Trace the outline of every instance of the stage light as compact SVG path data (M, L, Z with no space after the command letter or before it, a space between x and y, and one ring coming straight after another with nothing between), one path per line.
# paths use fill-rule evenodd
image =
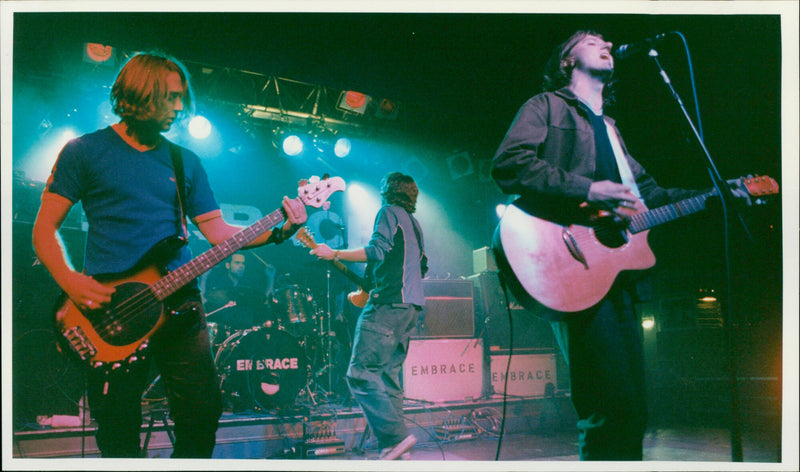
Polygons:
M349 139L345 138L339 138L336 142L334 148L334 152L337 157L342 158L346 157L350 153L351 147L351 143Z
M374 202L370 201L376 199L364 186L357 182L351 182L347 189L346 194L351 204L359 205L374 206ZM357 208L360 209L368 209L366 208Z
M647 330L651 329L655 326L655 322L653 318L644 318L642 322L642 327Z
M373 229L374 219L381 206L381 198L377 189L370 185L355 181L350 181L345 192L345 209L346 219L348 223L347 232L347 242L350 247L357 247L365 245L369 242Z
M451 177L454 180L470 175L474 173L474 168L469 153L465 151L451 155L447 159L447 163Z
M398 115L399 106L400 105L396 102L385 98L380 100L378 107L376 107L375 116L379 118L384 119L392 120L396 119Z
M700 296L698 299L698 301L706 303L713 303L717 301L717 297L715 295L715 289L700 289Z
M95 43L83 43L83 61L90 64L99 65L103 65L107 67L114 67L116 63L116 51L112 46Z
M288 136L283 140L282 147L285 154L289 156L296 156L303 151L303 143L299 136L293 134Z
M30 180L38 182L46 182L51 172L56 159L60 152L67 143L79 135L71 126L66 128L57 128L49 135L41 138L39 142L29 152L31 157L26 157L24 163L20 168Z
M62 133L57 143L57 146L61 147L65 146L68 142L77 137L77 135L75 131L71 129L65 129Z
M211 131L211 124L208 119L207 119L201 115L197 115L192 118L189 123L188 128L190 133L193 138L198 139L206 139L210 135Z
M340 95L337 106L340 110L357 114L363 115L372 99L371 97L362 93L353 91L343 91Z

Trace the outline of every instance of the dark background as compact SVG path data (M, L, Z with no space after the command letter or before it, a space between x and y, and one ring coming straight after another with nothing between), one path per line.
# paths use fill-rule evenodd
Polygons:
M766 173L781 183L781 29L778 15L668 15L323 13L64 13L16 13L14 19L13 155L15 184L15 339L26 333L36 312L21 302L48 281L45 275L30 276L33 260L26 238L40 189L24 169L41 156L31 151L43 138L42 119L54 124L76 124L84 133L97 128L98 103L105 101L116 70L82 63L82 43L91 42L112 45L122 52L160 48L192 66L199 64L278 77L396 100L401 104L398 118L376 130L348 160L290 166L261 138L236 155L224 149L212 156L199 149L219 202L252 205L271 212L300 177L332 170L344 179L375 183L388 171L399 169L414 173L428 205L442 207L446 219L422 219L434 278L472 276L472 250L489 245L496 222L494 206L507 201L487 176L489 161L520 105L540 90L542 70L553 47L578 29L596 29L616 45L667 32L681 32L687 43L673 33L657 46L659 58L694 122L698 122L687 51L690 55L705 144L724 178ZM723 310L714 311L708 326L702 325L692 302L701 293L726 293L723 221L716 209L653 231L649 237L660 263L653 272L653 301L649 307L657 320L662 354L650 367L671 382L677 377L722 377L723 353L719 343L697 343L695 338L719 337ZM733 314L744 339L738 353L748 376L776 379L780 373L782 288L781 200L777 197L764 206L745 209L741 217L753 239L747 240L737 219L731 226ZM617 63L616 106L605 111L616 120L630 151L664 187L708 188L707 160L651 59L642 54ZM325 297L324 272L301 248L286 245L259 249L256 253L298 284L311 287L319 298ZM459 177L447 163L453 153L467 153L473 172ZM215 100L209 89L196 88L198 104ZM341 199L334 197L332 210L341 211ZM242 134L234 125L229 136ZM700 360L717 362L709 368Z

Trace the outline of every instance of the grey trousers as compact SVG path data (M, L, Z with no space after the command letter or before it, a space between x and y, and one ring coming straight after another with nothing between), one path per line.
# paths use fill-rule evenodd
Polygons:
M347 381L354 398L362 408L368 424L377 438L380 448L390 447L403 440L409 433L403 417L403 392L399 377L402 365L407 355L410 336L417 319L420 308L410 304L388 304L374 305L370 302L360 315L356 326L353 350L347 373Z

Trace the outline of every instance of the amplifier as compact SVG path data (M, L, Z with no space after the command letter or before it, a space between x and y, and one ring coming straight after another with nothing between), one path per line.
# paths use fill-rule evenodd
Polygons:
M495 393L503 394L506 383L506 377L508 377L508 395L519 396L545 396L548 383L553 385L552 389L558 386L556 371L556 354L516 354L511 356L510 367L508 355L490 355L491 383Z
M434 402L453 401L460 401L480 398L483 390L484 361L482 339L439 339L411 340L406 359L403 366L403 384L406 398Z
M473 271L476 273L480 273L486 271L497 271L498 269L491 247L483 247L473 251Z
M470 277L475 286L476 315L478 322L478 329L483 335L489 350L494 353L507 353L511 346L514 350L523 349L551 350L557 348L552 328L549 322L524 309L509 295L508 304L497 272L484 272Z
M423 280L423 291L426 303L421 316L422 323L418 324L416 332L412 334L412 338L467 338L475 336L475 322L473 292L473 283L469 280Z

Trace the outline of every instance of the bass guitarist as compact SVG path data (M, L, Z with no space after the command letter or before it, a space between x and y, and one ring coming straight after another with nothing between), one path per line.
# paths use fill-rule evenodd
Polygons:
M33 243L36 254L75 306L82 311L97 310L111 302L115 288L100 282L108 274L122 274L137 270L143 263L156 264L171 271L192 259L186 241L185 217L189 217L212 245L225 241L241 229L225 223L197 154L168 142L162 135L193 104L187 71L177 60L162 54L144 53L133 56L122 68L111 89L111 102L120 122L70 141L60 153L48 181L33 231ZM98 425L95 439L103 457L140 457L141 397L147 385L150 359L154 360L165 384L176 437L172 457L211 458L215 444L215 436L222 410L220 389L208 337L200 293L195 279L164 299L164 309L173 314L151 338L145 359L89 370L87 379L89 408ZM61 244L58 231L70 209L81 201L88 223L84 272L74 271ZM260 235L247 247L284 241L307 219L304 203L286 198L282 201L287 223ZM154 247L168 247L152 258ZM184 244L156 244L183 240Z
M613 45L592 31L579 31L554 49L545 69L543 92L529 99L520 109L498 149L493 161L492 176L503 192L521 196L515 205L526 212L552 219L579 217L584 204L617 213L621 225L625 224L624 208L632 208L641 200L650 208L697 195L694 191L661 188L629 154L612 119L604 115L604 107L611 99L610 85L614 70ZM562 321L552 321L556 338L568 361L571 381L571 398L578 414L580 460L641 460L643 439L647 421L642 336L640 323L634 311L635 284L622 274L601 301L589 308L569 315Z

